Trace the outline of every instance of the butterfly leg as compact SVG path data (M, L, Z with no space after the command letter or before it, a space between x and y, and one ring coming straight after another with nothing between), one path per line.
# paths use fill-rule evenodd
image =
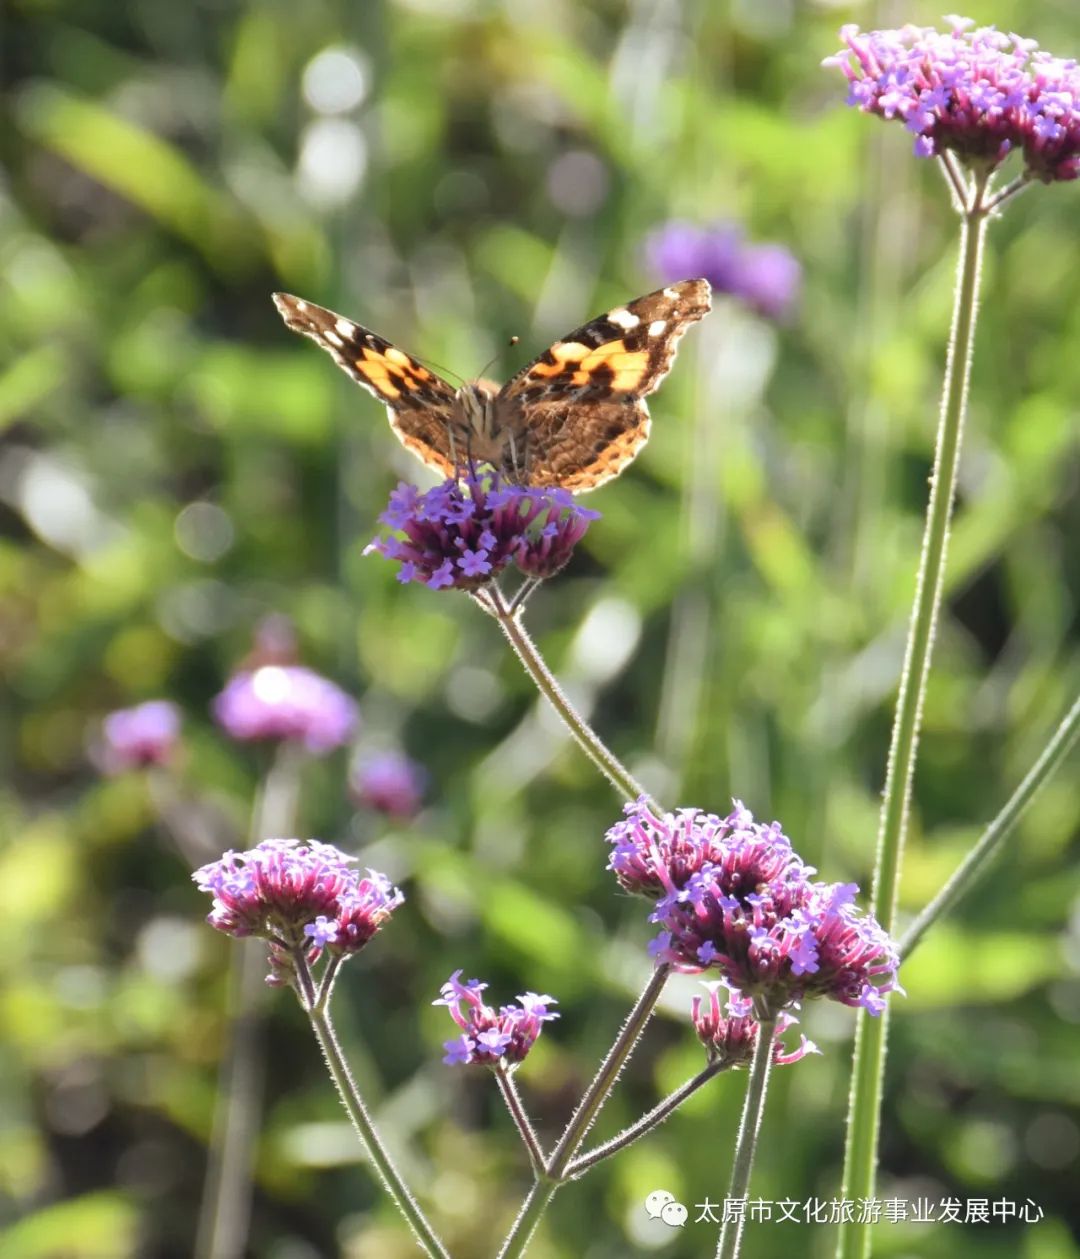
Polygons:
M461 465L458 458L457 447L453 425L448 422L446 426L447 437L451 460L456 475Z
M527 484L527 455L528 435L527 430L520 435L521 447L519 452L518 445L518 439L511 429L507 434L512 475L512 479L519 484Z
M471 452L471 430L466 436L464 456L459 451L458 442L453 425L447 423L447 430L448 444L453 465L455 479L459 480L475 474Z

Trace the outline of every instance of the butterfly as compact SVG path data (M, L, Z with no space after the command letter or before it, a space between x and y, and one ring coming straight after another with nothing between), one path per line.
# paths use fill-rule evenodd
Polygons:
M576 491L593 489L619 474L644 446L650 431L650 414L644 400L668 374L684 331L711 310L711 287L706 279L691 279L668 286L612 309L563 337L513 376L503 387L481 379L455 388L417 360L373 332L329 310L289 294L274 293L274 302L289 329L312 338L355 380L387 405L389 424L403 445L444 477L457 476L464 461L489 463L511 483Z

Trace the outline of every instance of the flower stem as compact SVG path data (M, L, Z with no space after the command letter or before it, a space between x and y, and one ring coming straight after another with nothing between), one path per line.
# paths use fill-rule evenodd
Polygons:
M623 800L635 800L647 794L642 787L575 709L544 661L539 651L522 624L518 610L512 610L497 587L492 584L488 589L490 607L486 607L495 618L526 671L562 720L571 734L600 771L615 786ZM660 813L658 806L648 799L649 806Z
M693 1077L671 1093L650 1111L615 1137L572 1161L566 1169L564 1180L576 1179L596 1164L626 1148L655 1128L669 1116L674 1110L724 1068L724 1064L718 1060L708 1065Z
M538 1178L529 1192L499 1253L498 1259L518 1259L523 1254L543 1214L557 1190L566 1178L571 1161L629 1057L659 998L671 969L665 964L657 967L632 1009L612 1046L570 1120L547 1164L546 1174Z
M496 1079L508 1110L517 1128L528 1153L534 1174L539 1177L546 1174L545 1158L539 1142L510 1071L500 1062L495 1071Z
M966 208L968 192L962 171L957 160L951 152L946 149L939 155L939 165L954 196L954 207L962 214Z
M265 946L260 940L238 940L231 951L228 984L229 1035L219 1070L209 1152L194 1249L195 1259L238 1259L245 1252L250 1221L255 1143L260 1116L264 1058L260 1035L266 966ZM298 750L284 742L278 749L255 799L250 828L251 847L268 837L290 835L295 828L299 782Z
M1033 176L1030 171L1025 171L1022 175L1018 176L988 199L986 206L987 212L992 212L996 210L1007 200L1013 197L1026 188L1032 186Z
M932 924L951 909L981 875L1011 832L1037 793L1065 758L1080 736L1080 698L1078 698L1061 723L1037 760L1004 807L986 829L971 851L937 895L916 918L898 945L901 957L906 959Z
M762 1120L772 1062L777 1020L776 1012L762 1012L759 1016L759 1029L740 1124L727 1199L729 1203L739 1202L746 1204L758 1137ZM738 1259L745 1216L744 1210L737 1210L722 1226L715 1259Z
M449 1254L406 1185L381 1140L359 1093L338 1043L328 1009L306 998L301 1001L309 1018L341 1100L368 1156L385 1188L411 1228L425 1254L434 1259L449 1259Z
M923 546L890 746L875 865L872 907L885 931L893 927L922 711L943 587L950 519L956 484L975 333L982 252L988 215L986 196L990 174L982 171L973 174L970 195L964 204L953 318ZM861 1010L858 1019L842 1195L846 1199L871 1198L876 1170L878 1125L884 1069L887 1017L870 1018ZM837 1259L860 1259L869 1254L870 1226L869 1222L841 1224Z

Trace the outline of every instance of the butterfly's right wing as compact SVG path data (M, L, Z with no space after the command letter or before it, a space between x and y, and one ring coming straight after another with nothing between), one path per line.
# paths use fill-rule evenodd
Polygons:
M427 465L445 477L455 473L455 454L451 446L450 431L461 427L460 410L453 387L403 351L371 331L338 314L290 294L274 292L273 299L286 325L293 331L308 336L333 357L342 369L387 406L390 425L402 444Z
M505 384L496 401L499 416L524 454L524 478L530 485L560 486L574 492L595 488L618 474L639 452L649 436L650 417L645 397L656 389L673 365L679 341L689 326L706 316L711 306L709 281L699 278L679 282L607 311L559 340Z

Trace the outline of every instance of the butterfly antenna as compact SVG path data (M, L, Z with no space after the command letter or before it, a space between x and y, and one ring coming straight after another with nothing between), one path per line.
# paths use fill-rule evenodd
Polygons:
M502 350L493 356L476 375L475 379L479 379L483 378L492 365L501 357ZM516 335L512 335L508 340L507 347L512 348L516 346L520 343L520 338Z
M455 371L444 366L432 360L418 356L414 356L416 360L424 366L434 370L439 373L445 378L456 382L461 385L466 383L465 378Z

